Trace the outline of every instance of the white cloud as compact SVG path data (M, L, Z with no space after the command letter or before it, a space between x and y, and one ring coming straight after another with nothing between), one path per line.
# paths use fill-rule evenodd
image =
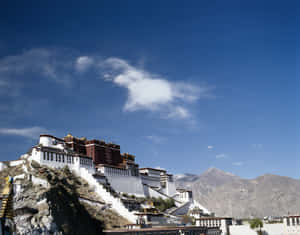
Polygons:
M35 139L36 137L37 139L39 135L44 132L48 132L47 131L45 128L39 127L31 127L29 128L0 128L0 134L5 135L9 135L20 136Z
M75 66L76 68L76 70L80 71L78 72L83 72L90 68L93 64L94 62L93 58L92 58L88 56L81 56L77 58Z
M163 137L154 135L151 135L144 137L150 140L156 144L160 144L164 142L166 139Z
M237 166L241 166L245 164L242 162L233 162L232 165Z
M128 89L128 97L124 107L126 111L146 110L155 111L160 111L166 114L165 117L169 118L182 119L190 118L191 114L187 108L183 107L183 103L189 103L194 102L201 97L209 96L210 89L193 85L188 83L178 82L172 82L161 76L149 72L143 69L137 68L131 65L127 61L117 58L110 58L104 61L103 65L107 70L103 73L106 80L111 81L119 86Z
M206 147L209 149L207 150L211 150L215 147L211 145L210 145Z
M219 154L217 154L216 157L218 159L227 158L227 155L223 153Z

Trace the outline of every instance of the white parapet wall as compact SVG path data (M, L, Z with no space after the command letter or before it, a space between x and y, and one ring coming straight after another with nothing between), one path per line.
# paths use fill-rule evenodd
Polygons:
M48 153L52 155L49 157L47 152L44 152L36 148L33 148L31 156L29 158L30 160L34 160L43 165L54 168L62 168L66 166L67 166L71 169L77 171L79 171L80 168L84 168L88 170L91 174L95 173L95 168L93 163L91 159L85 157L75 156L68 154L62 154L60 153L56 155L55 153Z
M140 175L141 179L143 184L145 184L149 185L153 187L161 188L160 178L158 177L149 176L141 174Z
M167 195L172 197L176 195L177 193L176 189L175 182L167 182L167 191L166 189L167 194L166 192Z
M161 193L160 192L153 189L149 186L144 184L143 186L145 195L147 197L152 197L159 198L159 197L165 200L168 199L169 199L171 198Z
M1 171L7 167L5 163L4 162L0 162L0 171Z
M11 161L9 162L9 166L12 167L20 165L25 163L25 161L23 160L14 160L16 161Z
M113 175L109 175L111 176L105 176L112 187L113 188L118 192L126 193L129 194L133 194L140 197L144 197L145 196L142 183L140 177L128 176L123 176Z
M120 198L117 198L112 195L108 192L106 190L102 185L98 183L96 179L85 169L81 168L79 172L76 172L77 174L86 180L89 184L89 185L93 187L95 191L105 202L106 203L111 205L112 209L113 209L119 214L125 218L132 223L136 223L137 219L137 216L135 215L126 208L122 202Z

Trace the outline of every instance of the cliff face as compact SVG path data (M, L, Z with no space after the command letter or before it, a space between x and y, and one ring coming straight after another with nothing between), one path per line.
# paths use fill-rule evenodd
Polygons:
M190 188L193 192L194 198L211 211L215 212L217 216L228 216L246 218L251 216L260 217L273 215L281 216L289 213L298 214L300 210L300 180L293 179L288 177L273 175L266 175L258 177L254 179L242 179L239 177L222 171L218 169L212 168L198 176L180 175L176 182L178 186Z
M85 181L71 173L68 168L56 170L41 166L34 162L30 163L24 160L24 163L12 167L8 165L0 173L0 182L2 187L4 183L4 178L8 175L15 177L14 213L15 231L19 234L92 234L101 234L103 229L108 229L130 223L124 218L119 216L116 212L112 211Z

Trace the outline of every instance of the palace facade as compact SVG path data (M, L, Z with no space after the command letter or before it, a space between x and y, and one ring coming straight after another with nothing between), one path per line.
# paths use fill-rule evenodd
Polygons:
M166 170L153 168L139 168L139 166L135 161L135 155L120 152L120 145L106 142L102 140L79 138L73 136L69 134L63 138L59 138L48 134L40 134L39 143L31 149L31 153L30 158L38 162L42 165L46 165L50 167L61 168L67 166L82 176L87 173L92 175L102 183L107 182L116 192L131 194L145 197L149 196L152 197L173 198L179 204L194 200L190 197L183 197L181 190L177 191L175 185L172 174L169 174Z

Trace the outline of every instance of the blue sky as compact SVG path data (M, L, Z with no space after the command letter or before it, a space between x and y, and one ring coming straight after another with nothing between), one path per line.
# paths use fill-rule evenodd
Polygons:
M174 173L200 173L212 166L248 178L270 173L300 178L299 141L299 111L297 97L299 82L296 76L298 65L297 55L299 51L296 43L299 38L299 22L296 17L299 4L295 1L203 1L92 1L41 1L7 1L1 5L0 14L0 151L1 160L15 159L35 144L41 132L63 137L68 133L81 137L105 139L121 145L121 151L135 154L141 167L163 167Z

